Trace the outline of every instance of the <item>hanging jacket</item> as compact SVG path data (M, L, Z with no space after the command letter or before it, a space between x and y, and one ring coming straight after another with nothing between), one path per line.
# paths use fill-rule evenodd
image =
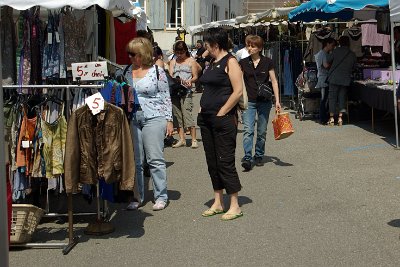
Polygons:
M356 55L356 57L361 57L363 56L362 47L362 32L360 27L351 27L351 28L344 30L342 34L344 36L348 36L350 40L350 48Z
M315 58L314 57L322 48L322 41L330 37L337 40L337 36L335 32L330 31L326 29L320 29L311 34L309 42L306 51L304 55L304 60L307 62L315 62Z
M121 190L132 190L134 186L135 167L133 146L131 136L129 125L123 110L115 106L105 102L104 110L93 116L87 104L73 113L68 123L65 158L65 181L67 193L74 192L78 183L89 184L97 184L99 178L104 179L107 183L111 183L119 181Z

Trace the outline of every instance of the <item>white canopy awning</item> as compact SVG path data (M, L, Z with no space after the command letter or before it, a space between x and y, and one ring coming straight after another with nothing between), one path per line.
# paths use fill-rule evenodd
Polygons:
M251 22L255 23L261 21L267 21L286 16L294 9L297 7L282 7L280 8L275 8L267 10L263 12L257 13L252 14L252 18L247 22Z
M35 6L38 6L49 9L57 9L61 8L65 6L70 6L76 9L85 9L91 6L96 4L105 9L111 10L114 9L123 9L128 11L131 6L128 0L39 0L0 0L0 6L9 6L14 9L21 10L25 10Z
M391 21L396 22L400 22L400 1L398 0L390 0L389 3L389 7L390 11Z
M207 29L219 27L232 28L236 27L236 23L235 19L228 19L230 20L226 20L216 21L204 24L193 26L189 26L188 29L188 33L192 35L203 31Z

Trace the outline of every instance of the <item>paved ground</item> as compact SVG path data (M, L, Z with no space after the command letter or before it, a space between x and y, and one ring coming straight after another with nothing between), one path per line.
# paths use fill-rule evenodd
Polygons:
M212 190L206 167L202 144L198 150L189 148L165 149L168 163L169 190L171 201L170 205L165 211L153 212L149 203L138 211L123 211L124 205L115 205L116 213L112 220L117 230L113 233L102 237L85 236L82 232L89 218L80 218L74 233L82 236L81 241L69 255L63 256L59 249L42 249L14 250L10 252L11 266L70 266L400 266L400 260L400 211L399 206L400 172L399 165L400 151L393 150L393 130L390 124L376 125L380 132L372 134L368 123L338 127L323 127L312 121L298 122L292 115L296 132L290 139L274 141L271 126L268 134L266 163L264 167L256 167L250 172L243 172L239 162L243 154L241 143L242 134L238 134L237 166L243 187L239 197L245 217L229 222L221 222L218 216L203 219L200 214L211 202ZM34 237L36 241L65 239L66 234L66 224L61 226L50 223L39 225L39 231Z

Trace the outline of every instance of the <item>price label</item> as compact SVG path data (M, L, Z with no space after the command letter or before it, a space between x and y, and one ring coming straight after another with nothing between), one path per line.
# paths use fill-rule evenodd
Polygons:
M85 103L90 109L93 115L95 115L101 112L104 108L104 99L101 94L102 93L97 93L85 99Z
M75 63L71 63L72 69L73 80L75 81L78 76L82 81L87 80L102 80L108 75L107 62L104 61L100 62L91 62Z

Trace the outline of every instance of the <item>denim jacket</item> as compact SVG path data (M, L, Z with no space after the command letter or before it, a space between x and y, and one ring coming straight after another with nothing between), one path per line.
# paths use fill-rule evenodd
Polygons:
M67 193L75 192L78 182L86 184L97 184L97 181L100 177L108 183L120 181L120 190L132 190L134 186L135 167L134 166L134 153L129 125L123 110L115 106L105 102L104 110L93 116L87 104L74 112L69 120L67 134L65 158L65 181Z

